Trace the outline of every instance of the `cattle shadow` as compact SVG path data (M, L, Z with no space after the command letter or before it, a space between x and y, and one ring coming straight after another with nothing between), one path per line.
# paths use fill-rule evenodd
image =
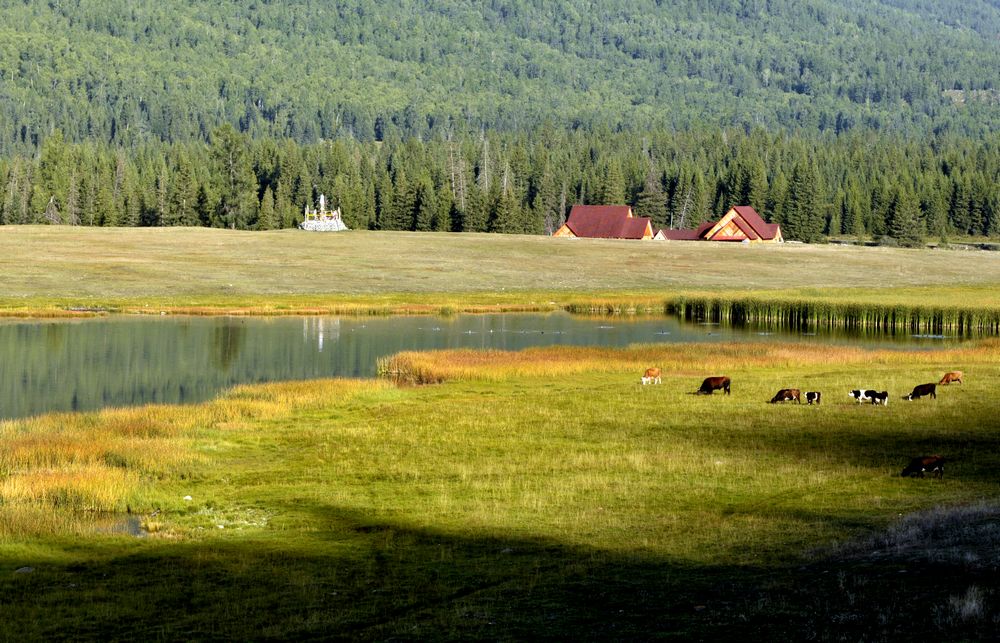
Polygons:
M856 598L845 598L842 561L790 562L767 567L698 564L635 552L614 552L568 545L543 538L469 537L372 518L352 510L315 503L287 508L307 515L316 528L307 539L292 540L278 531L250 539L207 538L188 542L126 541L106 538L67 544L63 555L38 562L9 552L0 554L0 590L6 598L0 609L0 635L6 639L132 640L136 639L241 640L295 639L322 640L644 640L670 637L719 640L766 640L780 636L824 640L882 638L937 631L927 604L947 601L953 586L946 583L929 595L922 584L913 606L886 620L885 611L913 592L899 584L899 599L888 603L873 596L870 610L857 597L868 591L880 595L880 586L863 582L862 576L893 582L895 569L865 568L851 571ZM957 633L977 639L986 633L987 623L965 623ZM851 519L817 515L798 518L833 521L840 529L852 528ZM29 563L35 568L30 574L12 571ZM841 614L855 614L854 621L837 621Z

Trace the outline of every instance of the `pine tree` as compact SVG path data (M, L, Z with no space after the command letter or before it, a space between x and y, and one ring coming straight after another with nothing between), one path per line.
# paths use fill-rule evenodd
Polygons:
M794 167L784 219L784 234L785 238L813 243L821 240L824 222L824 215L822 211L818 191L818 179L815 167L811 161L801 161Z
M418 179L416 184L412 223L408 228L415 231L431 231L437 212L437 207L434 188L429 176L424 175Z
M272 230L278 228L277 214L275 210L275 202L273 193L269 185L265 190L260 203L257 225L257 230Z
M198 214L196 210L198 193L198 187L191 164L186 155L182 155L178 158L177 165L168 188L165 216L162 221L162 225L173 226L193 226L198 225Z
M895 240L901 247L919 247L923 245L924 230L916 197L908 189L899 187L891 203L888 226L888 235Z
M654 229L667 227L668 221L666 197L661 180L661 174L651 163L645 178L642 191L638 195L635 205L636 215L651 218Z
M226 124L214 130L212 136L212 153L219 179L219 223L224 227L245 229L255 213L257 201L256 191L257 187L245 141L231 125Z
M599 198L601 203L610 205L626 203L625 192L625 183L620 162L616 159L612 159L607 165L604 170L599 193Z
M546 161L537 180L537 184L532 202L532 208L536 220L541 221L541 227L545 234L550 235L558 228L557 222L559 217L559 198L554 175L548 162Z
M785 217L784 208L788 198L788 192L789 186L788 181L784 173L779 171L770 186L765 203L764 210L760 212L766 221L773 223L784 223Z

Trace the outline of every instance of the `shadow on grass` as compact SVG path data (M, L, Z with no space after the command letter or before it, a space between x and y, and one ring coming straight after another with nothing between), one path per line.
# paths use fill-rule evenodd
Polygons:
M0 610L0 633L8 639L343 639L360 640L411 639L549 639L628 640L670 637L709 639L771 639L781 637L857 640L945 632L951 637L987 638L995 632L996 596L983 570L941 568L933 576L898 573L905 561L829 560L806 566L794 564L772 568L707 567L651 557L569 547L551 541L485 537L467 538L370 520L354 512L333 507L296 505L293 510L307 514L318 529L308 535L272 533L245 539L234 533L193 542L93 540L63 545L62 554L79 562L37 563L8 555L0 556L0 590L5 599ZM946 621L953 595L964 595L970 583L982 583L988 605L981 617ZM14 573L21 565L33 565L31 573Z

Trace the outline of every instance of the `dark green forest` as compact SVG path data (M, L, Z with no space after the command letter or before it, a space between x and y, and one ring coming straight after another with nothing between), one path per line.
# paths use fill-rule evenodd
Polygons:
M919 243L924 237L997 236L1000 231L1000 4L995 0L709 0L705 1L461 0L400 1L234 0L219 3L137 0L0 1L0 222L102 225L198 225L267 229L294 225L303 207L325 192L354 228L542 233L559 224L573 202L629 202L661 226L690 227L736 203L751 203L770 220L783 222L787 238L813 241L836 234Z

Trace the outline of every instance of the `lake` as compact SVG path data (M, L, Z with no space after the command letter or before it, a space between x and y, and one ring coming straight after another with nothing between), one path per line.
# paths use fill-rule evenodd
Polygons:
M562 313L538 314L459 315L447 317L139 317L125 316L74 321L11 321L0 323L0 418L15 418L55 411L74 411L155 403L194 403L215 397L221 389L243 383L335 377L374 377L377 359L400 351L454 348L489 348L513 350L554 344L620 346L638 343L713 341L820 341L903 348L950 345L956 341L946 338L871 339L829 335L819 336L794 335L684 323L670 317L583 317Z

